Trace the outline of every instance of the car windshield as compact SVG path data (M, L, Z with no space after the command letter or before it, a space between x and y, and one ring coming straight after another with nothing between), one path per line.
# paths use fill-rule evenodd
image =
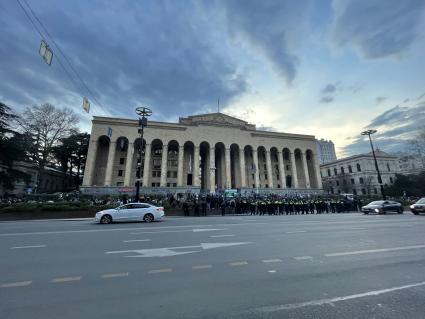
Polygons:
M370 205L382 205L383 203L383 201L374 201L370 203L368 204Z
M422 198L415 203L419 204L425 204L425 198Z

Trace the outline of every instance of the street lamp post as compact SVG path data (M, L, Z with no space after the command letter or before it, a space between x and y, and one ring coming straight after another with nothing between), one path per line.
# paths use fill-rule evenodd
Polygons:
M378 181L380 185L381 193L384 200L386 200L386 196L385 194L381 176L374 149L373 144L371 139L371 135L377 132L377 130L367 130L362 132L361 131L361 135L367 135L369 138L370 143L374 160L376 171L377 171Z
M149 108L145 107L140 107L136 108L136 114L139 115L138 124L138 132L141 136L140 148L139 153L139 158L137 171L136 192L136 201L139 202L140 198L140 187L142 159L143 150L144 142L143 137L144 133L144 129L147 125L147 117L151 116L152 112ZM145 172L145 176L147 173L149 172Z

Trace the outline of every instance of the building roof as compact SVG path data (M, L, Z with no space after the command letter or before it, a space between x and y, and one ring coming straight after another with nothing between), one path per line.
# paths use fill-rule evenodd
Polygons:
M321 167L330 166L336 164L359 159L364 158L373 158L373 156L372 151L368 153L355 155L349 157L343 158L323 164L322 163ZM377 159L383 159L381 158L390 159L397 159L398 157L394 155L389 154L379 149L378 148L375 152Z

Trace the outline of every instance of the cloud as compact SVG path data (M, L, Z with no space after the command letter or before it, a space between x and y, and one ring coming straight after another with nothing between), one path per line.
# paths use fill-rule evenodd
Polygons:
M330 96L325 96L321 98L320 101L322 103L330 103L334 101L334 97Z
M300 0L296 1L288 0L276 0L266 1L248 0L244 1L230 0L219 1L220 6L224 8L226 12L227 22L232 33L249 41L253 47L257 49L267 57L273 64L281 75L290 83L294 80L300 60L295 51L296 43L300 41L301 34L305 34L311 7L311 0Z
M425 5L425 1L421 0L370 0L366 1L350 0L345 1L334 1L335 19L332 34L333 42L339 47L351 46L358 50L362 56L369 59L398 55L410 47L417 37Z
M39 17L71 60L81 76L100 101L104 109L97 106L91 95L74 79L77 85L71 82L58 63L59 54L50 42L55 54L51 68L44 64L38 54L39 38L15 2L8 2L3 9L4 18L0 20L1 36L0 54L8 59L0 59L0 72L7 75L7 81L0 81L0 91L9 102L22 106L50 102L79 108L83 96L88 95L97 114L114 114L118 116L134 116L134 107L146 104L153 109L156 119L166 119L173 116L191 113L215 101L218 96L223 103L227 103L247 90L247 85L243 74L238 71L238 66L228 58L225 51L210 40L209 36L214 30L201 8L190 3L149 1L141 3L130 1L103 2L76 1L71 3L42 2L33 7Z
M333 93L335 92L337 88L335 84L330 84L332 83L328 84L321 90L321 93L327 94L329 93Z
M408 145L408 141L412 139L418 134L420 130L425 128L425 102L420 102L413 106L407 107L396 106L384 112L373 119L366 127L369 128L378 129L377 133L373 135L374 143L380 148L385 151L392 153L407 151ZM368 152L371 147L364 141L364 137L356 136L352 138L352 143L343 148L343 153L346 155L350 155Z
M387 97L380 96L375 98L377 104L379 104L385 101L386 99L387 101Z

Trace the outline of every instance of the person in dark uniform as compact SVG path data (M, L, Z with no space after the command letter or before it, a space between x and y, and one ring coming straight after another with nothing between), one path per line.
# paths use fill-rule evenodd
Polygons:
M207 215L207 203L205 199L203 199L201 204L202 210L202 215L205 216Z

